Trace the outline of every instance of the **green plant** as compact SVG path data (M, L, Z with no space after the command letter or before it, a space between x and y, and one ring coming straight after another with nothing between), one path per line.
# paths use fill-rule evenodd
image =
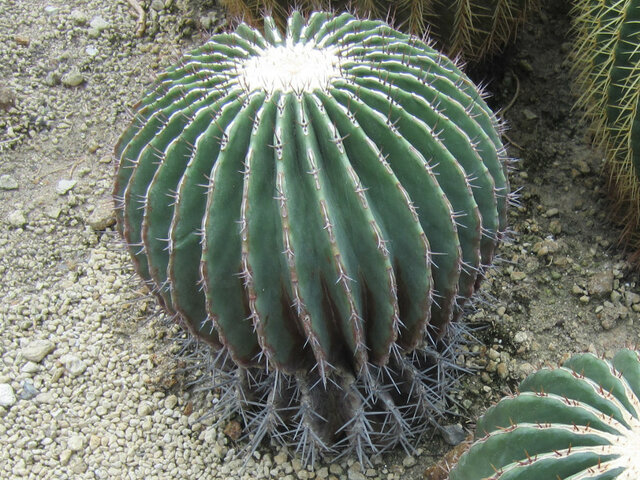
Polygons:
M279 26L283 27L289 12L293 7L309 12L315 9L325 10L334 9L339 11L347 9L362 17L373 18L393 18L395 24L404 31L417 35L423 35L426 31L438 42L438 46L450 56L462 55L466 61L479 61L484 57L498 52L514 37L518 27L524 20L530 10L537 7L539 0L407 0L399 2L389 2L366 0L343 1L319 0L290 1L284 2L277 0L220 0L221 4L230 14L255 25L259 24L264 12L269 12L276 20Z
M574 12L577 37L574 55L576 59L575 66L581 93L577 104L585 109L587 117L591 120L596 140L604 149L606 155L605 172L612 199L613 214L623 226L622 239L634 254L636 260L640 260L640 119L638 113L638 104L640 96L640 52L637 47L640 42L640 0L600 1L590 0L575 3Z
M454 357L461 330L453 326L480 280L505 229L508 190L504 152L497 129L497 122L474 85L452 62L417 39L398 32L379 21L360 21L349 15L313 14L306 22L300 14L291 16L284 39L270 19L266 19L264 35L242 23L234 32L215 35L206 44L185 57L183 64L164 73L136 108L136 117L116 146L118 165L114 190L118 229L125 239L135 267L168 312L210 347L214 386L221 390L220 413L241 413L257 444L265 434L302 450L304 458L313 460L317 451L379 451L399 443L410 449L410 439L428 427L445 407L445 396L457 371Z
M509 479L600 479L638 479L640 472L638 454L640 450L640 358L638 352L630 350L620 350L610 363L591 354L576 354L557 369L543 369L531 375L521 383L518 395L505 398L489 409L476 425L476 441L462 457L450 474L450 480Z

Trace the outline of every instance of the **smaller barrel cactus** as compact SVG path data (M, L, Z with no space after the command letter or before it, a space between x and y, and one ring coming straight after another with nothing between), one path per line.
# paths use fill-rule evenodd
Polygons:
M543 369L531 375L521 383L518 395L505 398L489 409L477 424L476 435L478 439L462 457L450 474L450 480L513 479L525 480L560 479L637 480L640 476L640 360L638 352L626 349L618 352L610 363L591 354L580 354L572 357L559 369Z
M581 92L578 105L584 108L588 119L592 122L596 142L603 146L606 155L605 172L612 201L613 213L622 226L622 240L631 252L636 263L640 262L640 64L640 0L623 0L617 1L585 0L575 2L574 12L577 37L575 49L575 68Z

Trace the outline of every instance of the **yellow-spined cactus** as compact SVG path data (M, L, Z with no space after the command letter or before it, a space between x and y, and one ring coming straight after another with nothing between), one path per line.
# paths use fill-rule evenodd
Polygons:
M309 12L315 9L340 11L347 9L361 17L388 19L401 29L416 35L428 33L449 56L461 56L467 61L477 61L500 50L512 39L518 27L523 21L528 11L538 4L540 0L404 0L400 1L378 0L300 0L296 1L268 0L220 0L220 4L226 8L229 14L254 25L259 25L265 12L269 13L280 27L284 27L288 13L294 8L303 12Z
M578 84L583 92L577 104L584 108L587 116L592 123L597 143L604 147L606 154L605 172L612 201L614 214L623 226L622 241L633 252L635 260L640 259L640 120L638 114L638 104L640 96L640 0L621 0L617 1L585 0L575 2L574 12L577 37L575 52Z

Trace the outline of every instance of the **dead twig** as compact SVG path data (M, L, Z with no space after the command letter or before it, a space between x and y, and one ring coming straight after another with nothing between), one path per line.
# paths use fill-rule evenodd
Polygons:
M136 36L141 37L144 35L146 28L146 14L144 10L138 2L137 0L127 0L129 4L135 11L138 16L137 23Z

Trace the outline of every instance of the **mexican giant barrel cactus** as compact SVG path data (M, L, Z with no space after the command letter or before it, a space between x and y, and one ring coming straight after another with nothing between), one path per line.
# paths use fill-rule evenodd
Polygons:
M605 172L613 202L613 212L623 226L622 239L634 254L635 260L640 261L640 85L640 52L638 48L640 41L640 0L601 1L587 0L575 4L574 10L577 38L575 51L578 82L583 93L577 104L585 108L588 117L592 120L597 142L603 146L606 154Z
M450 326L478 284L505 228L508 187L503 151L494 117L474 86L452 62L416 38L398 32L379 21L315 13L305 22L299 13L291 16L284 38L269 18L263 35L243 24L231 33L214 35L205 45L186 56L182 65L165 72L137 107L136 117L115 148L119 161L115 184L118 228L127 244L136 269L167 311L213 350L213 370L224 397L234 404L258 439L265 434L304 449L305 455L343 445L361 453L367 448L377 451L411 438L427 426L443 403L453 365Z
M476 425L476 437L480 437L462 457L449 476L450 480L511 479L527 480L552 479L637 480L640 476L640 359L638 351L620 350L610 363L590 354L579 354L569 359L560 369L541 369L523 381L517 396L505 398L489 409Z
M412 0L400 2L373 2L369 0L308 0L303 2L267 0L219 0L229 13L252 23L258 23L265 11L271 12L278 24L286 22L288 10L294 6L309 9L335 9L339 10L350 9L359 15L377 18L393 17L396 24L409 33L421 35L428 30L429 34L448 55L462 55L467 61L477 61L502 49L515 35L517 28L524 20L528 12L537 6L540 0Z

